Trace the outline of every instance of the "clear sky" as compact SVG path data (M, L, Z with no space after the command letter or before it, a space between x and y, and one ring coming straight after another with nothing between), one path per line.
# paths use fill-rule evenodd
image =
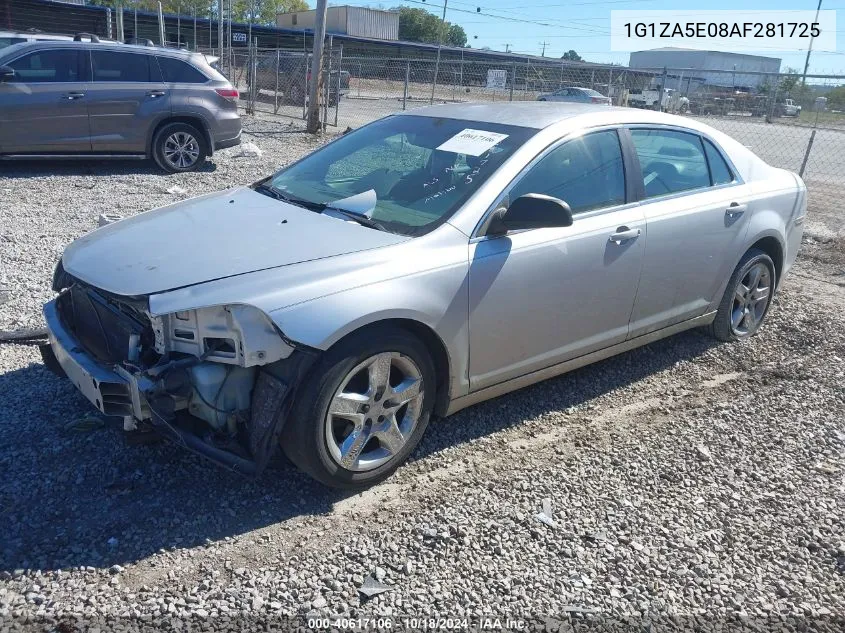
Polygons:
M488 47L504 51L507 43L510 51L541 55L544 41L546 57L559 58L566 50L575 49L586 61L628 64L628 53L610 53L610 10L617 9L649 11L693 10L697 8L711 10L816 10L817 0L713 0L686 3L669 0L573 0L567 3L560 0L448 0L446 20L462 25L468 36L468 44L474 48ZM845 0L823 0L822 10L837 10L837 51L812 51L809 73L824 74L845 73ZM397 0L393 2L358 0L329 0L330 5L349 5L385 8L401 5L424 8L440 16L444 0ZM732 51L766 55L782 58L781 70L789 67L803 69L806 51L789 52L743 49L736 47Z

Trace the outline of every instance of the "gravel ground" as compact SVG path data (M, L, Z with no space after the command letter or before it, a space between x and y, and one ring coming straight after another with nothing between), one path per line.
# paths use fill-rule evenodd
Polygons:
M394 628L421 628L401 617L450 617L477 627L481 616L530 620L544 628L589 619L641 628L647 619L677 626L752 626L841 630L845 611L845 266L841 242L811 238L773 305L766 328L751 341L725 346L694 330L433 422L411 461L386 483L355 496L324 490L280 458L259 480L247 480L166 444L127 446L113 421L89 416L92 410L74 388L44 370L35 347L0 346L0 628L91 630L179 628L188 620L202 629L286 628L307 623L301 616L395 617ZM0 307L0 329L38 325L55 259L69 240L91 229L104 210L128 214L212 189L247 182L322 142L302 134L273 133L249 138L265 151L262 158L235 158L236 149L215 160L216 169L189 176L163 177L146 165L4 165L0 244L13 299ZM368 599L361 590L374 584L385 592ZM175 184L187 193L166 193Z

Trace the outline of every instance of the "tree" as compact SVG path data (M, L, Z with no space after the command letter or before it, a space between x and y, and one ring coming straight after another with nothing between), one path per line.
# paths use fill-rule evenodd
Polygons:
M837 110L845 108L845 86L841 86L836 88L835 88L827 93L828 105Z
M400 6L391 10L399 12L399 38L402 40L429 43L438 43L443 32L443 44L462 47L466 45L467 37L462 27L446 22L444 26L440 18L423 9Z
M448 32L446 40L449 45L459 47L466 47L467 43L467 36L464 30L460 25L454 24L450 24L448 28Z
M233 21L246 23L251 20L254 24L265 25L276 25L276 14L308 10L309 6L305 0L234 0L232 5ZM162 0L162 9L165 14L179 14L189 16L208 17L217 15L218 4L217 0ZM154 12L158 10L158 0L125 0L121 3L125 9L135 9ZM118 0L90 0L90 4L112 7L116 6Z
M782 95L791 95L798 85L799 84L800 78L797 70L792 68L787 67L784 72L785 74L782 76L778 85L778 92Z
M236 21L247 22L251 21L255 24L274 26L277 14L310 10L306 0L234 0L233 5L233 17Z
M564 53L561 59L571 61L583 61L582 57L574 50L570 49L570 50Z

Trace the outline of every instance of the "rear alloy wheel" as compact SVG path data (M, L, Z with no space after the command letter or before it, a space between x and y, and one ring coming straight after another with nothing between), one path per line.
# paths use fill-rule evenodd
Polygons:
M320 359L304 382L282 433L282 447L289 459L305 472L326 485L339 488L361 488L372 485L389 477L415 448L427 426L434 401L435 374L432 361L424 345L410 333L397 327L364 330L349 337L331 349Z
M164 126L157 134L154 140L153 154L156 161L161 168L170 173L195 171L204 161L207 155L204 141L197 129L190 125L182 123L175 123Z
M768 312L776 285L775 267L770 257L763 251L752 249L742 259L735 270L728 284L711 328L713 335L721 341L734 341L752 336L758 332Z

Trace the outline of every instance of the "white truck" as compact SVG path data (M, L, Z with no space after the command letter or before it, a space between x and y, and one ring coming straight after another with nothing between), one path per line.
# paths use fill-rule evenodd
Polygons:
M801 111L801 106L797 104L791 99L785 99L782 104L781 107L782 116L794 117L798 117Z
M632 107L651 109L658 110L656 109L666 110L668 109L674 93L675 89L664 89L661 107L657 107L660 100L660 89L646 88L648 89L630 89L628 97L628 105Z

